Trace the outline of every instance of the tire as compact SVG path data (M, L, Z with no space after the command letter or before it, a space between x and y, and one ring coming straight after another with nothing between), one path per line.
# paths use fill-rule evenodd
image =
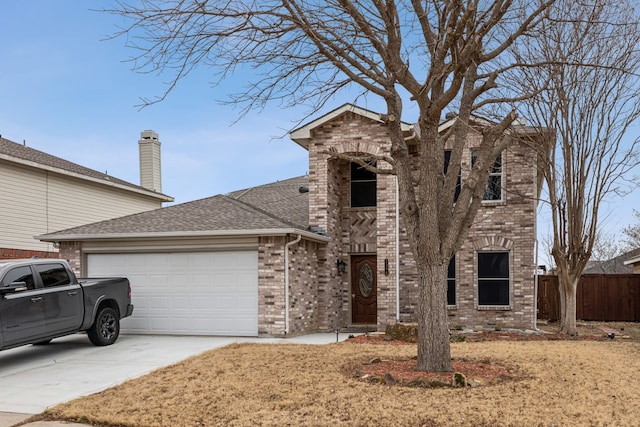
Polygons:
M89 338L92 343L97 346L105 346L113 344L118 339L120 328L119 319L115 310L109 307L105 307L99 311L93 324L87 332Z

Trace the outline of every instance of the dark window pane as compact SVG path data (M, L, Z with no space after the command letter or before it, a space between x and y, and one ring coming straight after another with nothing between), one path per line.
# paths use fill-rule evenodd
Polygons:
M455 280L449 280L451 279L447 280L447 305L455 305L456 303L456 291Z
M368 170L360 165L356 163L352 162L351 165L351 181L367 181L376 180L376 174L373 172ZM375 166L375 163L370 163L374 166Z
M455 254L454 257L452 257L449 263L447 273L447 277L450 279L455 279L456 275L455 274Z
M67 272L63 265L59 264L42 264L36 266L36 269L40 275L44 286L46 287L63 286L72 283Z
M0 286L8 286L15 282L24 282L28 289L35 289L35 285L32 273L31 268L27 266L19 267L10 270L4 277Z
M491 174L501 174L502 172L502 154L500 154L496 159L496 160L492 168Z
M478 279L487 278L509 278L509 259L508 252L488 252L484 253L478 253Z
M479 305L509 305L509 280L481 280L478 284L478 299Z
M455 255L451 259L448 266L447 275L447 305L456 305L456 286Z
M493 200L493 201L502 199L502 153L496 159L491 169L486 190L483 196L483 200ZM476 149L471 151L471 161L472 167L475 163L477 158L478 153Z
M509 305L509 289L510 285L509 278L509 252L487 252L485 253L478 253L478 301L479 305Z
M483 200L501 200L501 175L490 175L488 181L487 188L483 197Z
M351 188L351 207L371 207L376 206L376 190L375 181L372 183L362 182L358 182L352 183Z
M376 206L376 195L377 191L376 178L376 174L355 163L351 163L351 207L372 207ZM375 162L371 164L375 167Z

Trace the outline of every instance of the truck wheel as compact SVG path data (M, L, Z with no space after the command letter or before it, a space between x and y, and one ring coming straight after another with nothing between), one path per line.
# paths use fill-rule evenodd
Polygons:
M114 309L106 307L99 311L93 324L87 332L89 338L92 343L97 346L104 346L113 344L118 339L120 327L118 317Z

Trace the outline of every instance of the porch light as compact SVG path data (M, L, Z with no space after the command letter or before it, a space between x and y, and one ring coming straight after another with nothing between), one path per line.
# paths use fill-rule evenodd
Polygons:
M336 262L336 266L339 274L345 273L346 271L346 264L343 260L339 259L337 259Z

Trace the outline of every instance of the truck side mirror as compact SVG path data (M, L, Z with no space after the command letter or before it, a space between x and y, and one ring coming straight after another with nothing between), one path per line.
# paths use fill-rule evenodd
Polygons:
M3 287L0 287L0 294L5 295L10 293L14 293L18 292L25 291L28 289L27 284L26 282L13 282L8 285Z

